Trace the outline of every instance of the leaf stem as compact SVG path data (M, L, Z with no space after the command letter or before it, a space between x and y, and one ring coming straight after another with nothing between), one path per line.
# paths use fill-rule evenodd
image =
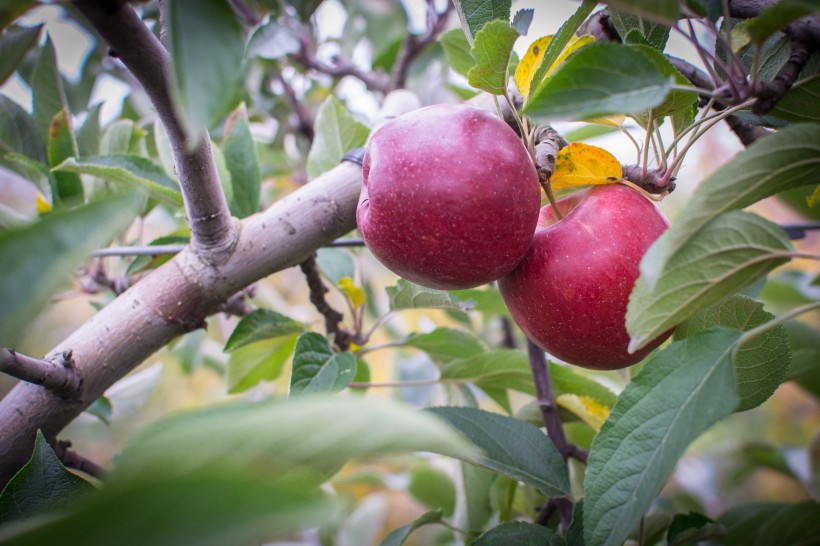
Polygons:
M739 347L743 345L753 338L785 322L802 314L813 310L820 309L820 301L816 301L796 308L790 311L777 316L773 319L744 332L739 339L737 346Z

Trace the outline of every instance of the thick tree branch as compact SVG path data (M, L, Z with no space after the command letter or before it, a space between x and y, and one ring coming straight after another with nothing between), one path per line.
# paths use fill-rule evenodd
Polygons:
M361 166L345 162L280 200L263 212L244 219L235 250L226 262L219 264L205 261L194 249L187 248L124 292L54 348L52 355L71 349L79 372L83 378L78 402L71 402L37 385L20 383L0 401L0 489L29 458L38 428L51 439L115 382L180 334L202 326L206 317L215 312L226 299L250 284L274 272L302 263L318 248L330 243L355 227L355 211L358 201L362 176ZM386 97L382 116L389 118L418 107L418 100L409 92L394 92Z
M49 360L42 360L23 355L7 348L0 348L0 371L26 382L44 387L63 399L70 400L77 400L82 384L82 378L75 366L71 350L67 350Z
M568 142L555 130L550 125L543 125L537 129L534 136L535 146L535 161L539 178L542 184L546 183L550 180L555 168L557 156L561 149L568 146Z
M175 165L186 207L186 212L192 235L192 246L206 262L221 263L227 259L238 239L238 223L231 216L222 190L207 134L191 149L192 142L178 113L174 108L170 78L170 60L168 52L128 3L120 1L88 0L74 0L75 5L113 50L138 81L147 94L168 134L175 160Z
M813 52L808 43L803 41L793 40L789 58L772 81L768 82L759 82L752 91L758 99L751 109L755 114L762 115L768 114L786 94L792 87Z

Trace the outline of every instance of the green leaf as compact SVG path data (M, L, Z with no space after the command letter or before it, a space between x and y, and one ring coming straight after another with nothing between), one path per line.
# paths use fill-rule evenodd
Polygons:
M332 95L323 102L318 111L315 123L315 138L308 154L306 167L308 175L311 180L338 165L344 155L352 148L363 146L367 138L369 130L366 126L356 121L349 112L343 103Z
M670 27L643 19L642 17L620 12L616 10L609 10L610 20L623 41L627 41L627 35L631 32L637 30L646 41L659 51L663 51L666 45L670 32Z
M77 475L66 470L41 432L38 429L32 456L26 465L15 474L0 494L0 526L7 525L11 522L41 515L50 514L68 509L95 489L90 483Z
M226 166L231 175L233 191L233 199L231 203L231 212L241 219L255 213L259 210L261 174L255 143L251 133L246 107L243 102L230 116L225 124L223 147Z
M493 20L502 20L508 23L511 13L511 0L454 0L453 3L459 16L464 33L471 46L473 43L473 39L486 23Z
M521 9L516 12L514 16L511 24L518 32L522 36L527 34L534 16L534 9Z
M3 154L15 152L41 163L45 163L47 159L46 148L44 141L35 124L34 118L10 98L0 94L0 150Z
M228 353L242 346L261 340L270 339L303 332L305 328L304 324L274 311L266 309L257 309L242 317L227 341L223 350Z
M498 350L451 361L442 369L440 379L445 382L470 382L483 389L490 388L498 388L509 389L533 395L535 390L526 352L515 350ZM550 363L550 373L556 395L571 394L590 397L608 407L614 405L616 397L614 393L599 383L574 371L571 367Z
M465 358L485 352L485 348L479 339L472 334L465 331L448 328L437 328L431 332L423 334L415 333L408 337L402 344L419 349L427 353L433 361L440 365L446 364L456 359Z
M173 258L174 254L169 254L145 255L136 256L126 270L126 275L129 276L138 272L156 268L165 263ZM190 241L190 237L177 235L168 235L153 240L146 246L173 245L187 245Z
M789 121L798 122L820 122L820 107L816 101L820 95L820 79L818 75L820 71L820 56L815 55L810 57L805 66L798 76L798 80L775 106L770 115ZM786 38L787 45L790 49L791 40Z
M90 405L84 412L94 416L107 425L109 425L113 415L113 406L109 398L105 396L101 396Z
M789 337L789 341L792 352L792 361L785 380L794 381L803 389L820 399L820 332L800 321L793 320L785 323Z
M202 136L202 131L218 121L231 105L242 70L243 55L245 46L243 32L227 0L176 0L169 3L164 23L167 27L167 44L172 60L172 72L177 97L191 134Z
M550 529L544 526L520 521L512 521L501 524L482 535L472 544L476 546L514 545L519 546L552 546L560 543L560 536Z
M585 478L584 537L587 544L606 545L621 545L658 495L678 460L692 441L719 420L731 414L737 404L732 358L732 352L741 333L725 329L713 329L674 343L653 355L643 369L624 390L592 444Z
M416 529L425 525L440 522L442 519L442 511L438 510L425 513L410 524L406 525L391 532L380 544L380 546L402 546Z
M50 170L47 165L34 160L27 156L17 153L9 153L0 157L0 164L9 169L17 173L26 179L32 182L43 195L49 204L53 203L52 191L51 188L57 185L53 174Z
M31 27L26 27L14 25L6 29L0 36L0 86L13 74L28 52L37 43L43 24Z
M505 20L494 20L485 24L475 36L474 45L471 52L476 64L468 71L468 83L474 87L496 95L503 95L507 91L508 69L513 46L519 35L518 31Z
M252 467L266 479L281 479L301 469L310 468L323 472L336 470L351 458L414 451L429 451L459 458L476 456L476 449L451 427L427 414L389 400L315 394L310 396L269 400L258 403L230 403L173 415L148 427L133 439L118 458L115 474L122 481L138 480L156 473L165 476L180 476L199 470L206 472L210 469L244 469ZM309 487L308 481L301 481L302 487ZM199 446L192 453L191 446Z
M171 477L157 473L142 480L124 484L107 482L103 489L75 507L71 514L61 518L51 518L0 529L0 540L4 545L25 546L61 545L106 546L113 544L120 546L177 546L181 544L195 544L199 546L223 546L227 544L263 544L274 534L292 532L319 524L331 518L335 508L328 497L314 489L260 480L251 468L241 473L212 470Z
M131 119L120 119L109 125L102 138L100 144L100 155L139 155L141 143L146 134L144 130L139 127Z
M638 350L669 329L751 283L789 260L789 254L793 251L790 241L778 226L758 216L741 211L732 211L716 218L700 230L681 247L668 263L664 272L652 288L642 275L635 284L627 309L626 326L631 336L629 351Z
M33 100L33 113L36 127L44 140L48 137L50 124L57 114L66 107L65 93L57 64L55 50L49 35L44 45L40 50L40 56L34 67L31 79L31 84Z
M570 494L568 470L566 464L552 442L536 427L524 421L474 408L462 407L438 407L425 410L441 418L460 431L482 450L483 454L463 459L466 461L532 485L547 496L565 496Z
M697 232L719 215L728 211L743 208L765 198L789 189L816 183L820 176L820 124L802 124L788 127L759 140L709 176L699 185L698 190L680 213L685 222L676 222L649 250L642 261L640 267L643 280L652 289L666 269L669 261Z
M463 32L459 29L452 29L442 34L439 39L444 51L448 63L453 70L466 78L470 70L475 64L475 60L470 52L471 48Z
M808 501L796 504L756 503L742 505L731 508L722 514L716 521L726 529L726 536L712 541L728 546L766 546L774 544L803 544L808 545L814 543L820 535L820 503Z
M709 539L721 537L723 533L722 527L702 514L691 512L687 514L676 514L673 518L666 533L667 543L670 546L685 546Z
M530 90L538 89L543 84L547 72L555 63L558 58L565 49L576 32L597 5L596 0L583 0L575 13L564 22L557 33L551 39L538 68L533 75Z
M781 0L775 4L768 6L756 17L748 20L745 25L746 31L754 43L761 44L772 34L799 18L808 15L820 12L820 6L816 1L806 0Z
M27 11L36 5L36 2L32 0L0 0L0 30L6 27Z
M52 170L58 173L65 172L92 175L122 186L139 190L164 203L178 207L183 206L183 199L177 184L166 175L162 169L146 158L132 155L112 155L84 158L78 161L70 157Z
M80 157L89 157L99 155L101 143L101 134L100 115L101 109L104 103L101 102L93 106L88 112L86 117L81 126L76 132L76 138L78 150Z
M672 25L679 19L680 15L679 8L677 0L608 0L607 4L614 10L630 13L648 20Z
M752 338L737 350L734 361L739 401L736 411L745 411L758 406L767 400L783 381L790 364L790 351L786 331L783 326L777 326ZM679 325L675 332L675 340L682 339L716 326L721 326L744 332L774 318L774 315L763 310L763 304L747 297L736 295L709 308Z
M316 261L321 271L334 285L338 283L340 279L346 277L353 278L355 270L353 259L349 252L336 248L320 248L316 254Z
M71 118L67 110L63 108L54 118L49 128L48 149L48 158L50 166L55 167L65 161L71 161L79 155L73 131ZM77 173L53 169L56 185L52 190L56 201L80 203L83 199L84 191L82 181Z
M474 308L473 302L462 302L444 290L431 289L417 285L403 279L399 279L396 285L386 287L389 300L389 307L391 311L410 309L426 308L449 309L464 311Z
M228 363L226 381L229 393L237 393L246 391L263 381L271 381L279 377L285 364L293 353L298 336L293 334L282 337L278 337L244 345L232 352Z
M487 286L478 288L455 290L451 290L450 294L462 301L472 300L475 304L475 309L487 315L508 315L509 313L498 289L496 285L489 285Z
M293 361L290 383L290 395L298 395L316 392L330 392L343 390L353 379L356 373L356 359L351 352L336 353L325 338L319 334L312 332L308 332L299 336L296 346Z
M693 123L697 111L698 99L697 93L690 91L672 90L661 104L651 110L656 117L669 116L680 120L675 126L678 130ZM665 77L673 79L678 85L690 85L689 80L684 77L659 50L651 46L639 45L633 45L633 49L645 55ZM649 120L646 115L640 115L639 121L645 128Z
M13 346L27 325L47 302L52 293L70 278L71 273L91 251L103 245L130 223L136 214L136 203L132 196L119 196L67 211L51 213L39 221L21 228L0 232L0 277L3 281L0 285L0 300L3 304L0 308L0 346Z
M449 517L454 513L456 500L455 485L448 474L430 466L424 466L410 471L410 481L407 487L408 492L423 504L432 509L441 510L442 514Z
M630 47L620 44L602 42L591 44L580 49L566 60L560 69L542 84L530 98L524 112L540 121L556 120L576 120L615 114L633 114L642 112L659 105L663 102L671 88L671 80L665 77L650 60Z

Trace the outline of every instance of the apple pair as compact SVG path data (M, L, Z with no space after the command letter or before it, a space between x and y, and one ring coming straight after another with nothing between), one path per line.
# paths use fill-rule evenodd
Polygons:
M550 205L540 209L540 185L534 164L518 136L496 115L465 105L435 105L412 112L383 125L368 143L363 166L363 182L356 223L368 248L388 269L417 284L437 289L458 289L474 287L496 280L510 313L529 338L555 357L585 367L603 369L623 368L640 360L664 339L633 355L626 351L629 339L624 326L625 311L643 254L669 224L653 204L633 189L617 184L582 190L558 202L564 218L559 221Z

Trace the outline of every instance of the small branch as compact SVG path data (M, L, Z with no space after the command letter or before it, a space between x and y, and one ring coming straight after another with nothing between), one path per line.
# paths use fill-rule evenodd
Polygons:
M644 171L642 165L622 165L622 175L623 179L629 181L648 192L652 194L664 194L671 193L675 188L675 176L665 178L665 170L658 169Z
M537 128L534 135L534 139L535 161L539 177L542 184L549 181L554 172L557 156L561 149L568 146L568 142L554 129L549 125L542 125Z
M58 355L51 360L41 360L20 354L11 349L0 348L0 371L26 382L39 385L53 392L64 399L69 400L78 399L81 391L82 378L75 366L71 350L67 350Z
M554 392L552 388L550 375L544 351L528 338L527 347L529 362L533 375L537 396L537 400L548 435L565 461L570 457L573 457L585 464L588 456L586 451L568 442L564 433L556 405Z
M340 326L344 316L339 312L332 308L326 300L325 295L328 291L321 278L315 259L315 253L299 265L306 278L310 293L310 301L325 318L325 329L328 334L333 334L335 343L341 351L346 351L350 346L352 334Z
M250 314L253 310L253 306L248 303L247 298L253 297L255 290L255 285L252 285L242 290L237 292L226 300L223 304L219 305L218 311L225 314L240 317Z
M501 344L502 347L510 349L518 349L518 342L516 339L512 322L509 317L501 315L500 319L503 336Z
M142 256L153 256L177 254L183 250L187 245L174 245L170 244L167 245L111 247L98 249L91 254L91 257ZM322 247L361 247L365 245L361 238L340 238Z
M315 136L313 121L304 103L298 99L294 90L288 81L287 82L279 71L272 71L273 77L279 81L283 89L283 93L297 119L296 130L304 136L311 143Z
M365 71L356 66L348 59L340 55L335 56L332 60L333 65L325 63L317 58L313 49L312 41L306 32L299 37L300 45L300 50L289 57L304 68L309 69L338 78L349 76L355 77L361 81L371 90L387 94L390 90L389 78L381 72L372 72Z
M408 34L399 53L393 69L390 84L390 89L405 88L407 76L411 63L428 44L435 41L445 28L452 3L448 1L444 10L441 14L436 11L434 0L426 0L427 7L426 32L421 35Z
M238 222L231 217L221 185L207 134L201 137L195 146L175 108L170 78L171 70L169 53L140 18L132 6L126 2L105 2L98 0L74 0L74 4L107 43L143 87L167 132L174 156L176 169L185 203L186 213L192 236L192 246L200 258L209 263L222 263L230 256L238 237Z
M553 514L558 510L560 521L560 529L565 534L572 521L573 509L572 501L564 497L554 497L546 500L539 510L535 520L536 524L546 526Z
M256 26L261 20L257 13L252 8L246 4L244 0L229 0L229 3L235 12L245 24L251 27Z
M55 454L62 463L66 467L81 471L89 475L98 479L104 479L107 475L107 470L102 466L95 462L80 455L74 451L69 449L73 444L69 441L57 441L54 447Z

